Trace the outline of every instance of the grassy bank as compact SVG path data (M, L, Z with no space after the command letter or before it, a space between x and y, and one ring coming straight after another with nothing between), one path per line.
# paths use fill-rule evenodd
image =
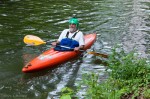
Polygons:
M150 99L150 65L147 59L139 58L136 56L134 52L131 52L127 54L123 51L117 52L116 49L112 49L112 54L109 58L107 64L108 64L106 72L108 72L109 76L110 77L106 80L102 82L99 82L99 79L98 74L90 73L92 74L87 74L88 78L87 76L85 80L83 77L83 83L88 86L87 93L86 91L85 99Z
M127 54L123 51L121 51L117 52L115 48L114 50L113 48L112 53L109 57L107 64L108 65L106 71L108 74L108 79L102 82L101 80L100 82L99 74L92 73L90 74L86 74L83 76L83 80L82 85L83 85L87 86L87 90L85 95L84 93L84 99L150 99L150 63L145 59L137 57L134 52L131 52ZM75 94L75 92L73 96L73 92L71 91L68 91L69 93L61 95L64 96L60 99L71 99Z

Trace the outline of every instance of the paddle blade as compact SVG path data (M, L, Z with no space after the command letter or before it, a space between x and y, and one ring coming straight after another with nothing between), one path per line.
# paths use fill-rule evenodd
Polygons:
M23 39L24 43L25 43L29 45L36 45L34 46L38 45L45 44L47 43L45 42L40 38L36 36L32 35L27 35L24 37L24 41Z
M103 58L108 58L108 55L100 53L94 52L88 52L88 54L92 54L96 56L105 57Z

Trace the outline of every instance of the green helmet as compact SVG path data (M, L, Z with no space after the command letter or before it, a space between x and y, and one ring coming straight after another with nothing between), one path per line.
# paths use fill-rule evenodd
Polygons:
M79 23L78 19L73 17L73 19L72 17L69 21L69 24L75 24L78 30L79 24Z

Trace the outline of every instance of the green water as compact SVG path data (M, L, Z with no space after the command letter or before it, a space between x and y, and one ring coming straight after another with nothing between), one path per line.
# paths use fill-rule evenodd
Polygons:
M127 52L135 48L144 57L149 56L150 50L150 31L149 33L150 27L149 21L150 19L150 0L93 0L78 0L74 1L70 0L45 0L47 1L39 0L1 0L0 3L0 76L0 95L1 99L36 99L49 99L53 98L58 99L60 95L60 91L62 87L68 86L74 88L76 87L76 81L81 78L82 72L88 72L92 70L96 72L97 71L90 66L99 66L99 63L97 62L97 58L90 55L86 55L85 57L80 57L76 59L61 65L56 68L36 73L26 74L22 73L22 68L25 64L38 55L51 47L50 45L45 45L34 47L30 46L26 46L23 42L23 37L29 34L36 35L44 40L48 40L52 41L56 40L63 29L68 28L68 19L75 13L79 19L80 23L80 29L83 33L87 34L97 32L98 36L97 41L94 47L96 51L100 51L101 44L103 44L102 52L109 53L112 47L117 43L121 45ZM104 67L99 67L100 68L105 69Z

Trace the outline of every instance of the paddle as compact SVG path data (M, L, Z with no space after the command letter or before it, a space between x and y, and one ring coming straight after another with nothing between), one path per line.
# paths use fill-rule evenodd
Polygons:
M25 43L29 45L34 45L35 46L43 44L45 44L47 43L40 38L36 36L32 35L27 35L24 37L24 41L23 39L24 43Z
M24 41L23 39L24 43L25 43L29 45L39 46L38 45L49 43L42 40L42 39L36 36L32 35L27 35L24 37ZM100 56L106 58L108 58L108 55L100 53L95 52L91 51L93 52L88 52L88 54L92 54L96 56ZM66 46L57 45L64 48L72 49ZM85 50L80 50L83 51Z
M49 42L46 42L42 40L42 39L36 36L32 35L26 35L24 38L24 43L28 44L29 45L38 46L39 45L49 43L47 44L53 45ZM70 49L71 50L75 50L71 48L66 46L58 45L57 46L64 48ZM81 50L79 51L83 51L85 50Z
M96 56L105 57L103 58L108 58L108 55L96 52L91 51L86 53L91 54L92 54Z

